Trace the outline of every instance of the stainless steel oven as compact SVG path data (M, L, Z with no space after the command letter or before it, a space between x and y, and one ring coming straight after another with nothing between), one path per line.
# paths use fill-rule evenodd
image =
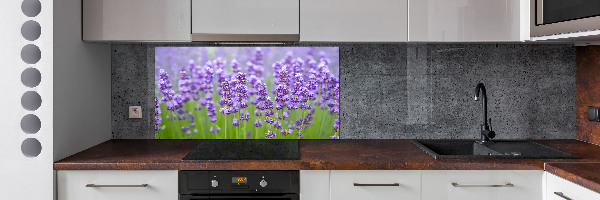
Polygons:
M180 200L200 200L211 199L230 200L253 199L284 200L299 200L299 171L179 171L179 194Z
M531 36L536 37L563 34L597 30L600 29L600 0L531 0Z

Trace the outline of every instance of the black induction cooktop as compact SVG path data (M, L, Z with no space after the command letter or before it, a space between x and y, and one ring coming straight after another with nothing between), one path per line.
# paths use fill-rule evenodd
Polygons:
M182 160L297 160L300 158L298 146L298 140L251 140L234 139L230 140L204 140L193 150L185 156Z

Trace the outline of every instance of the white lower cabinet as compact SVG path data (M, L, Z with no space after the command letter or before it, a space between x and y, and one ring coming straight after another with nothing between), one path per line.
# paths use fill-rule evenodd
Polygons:
M154 170L150 171L124 170L65 170L57 172L57 190L58 200L130 200L134 199L153 200L178 200L178 172L175 170Z
M524 200L542 200L542 181L543 171L533 170L446 170L442 171L432 170L426 170L422 172L422 200L501 200L505 199Z
M420 200L421 178L421 171L412 171L408 170L404 171L385 171L381 170L373 171L368 170L360 171L332 170L330 176L330 184L331 200L416 200Z
M600 200L600 194L571 182L561 178L557 176L546 172L545 174L546 178L545 200Z
M330 170L300 170L300 200L330 200Z

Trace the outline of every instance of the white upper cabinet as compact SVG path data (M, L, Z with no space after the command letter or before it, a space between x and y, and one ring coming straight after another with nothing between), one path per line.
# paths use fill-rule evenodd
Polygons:
M423 42L464 42L497 41L522 41L530 39L530 6L528 0L411 0L409 3L409 41Z
M88 41L190 41L191 26L190 22L191 18L190 0L83 0L83 40Z
M300 0L192 0L192 41L298 41L300 30Z
M407 41L408 31L408 4L407 0L371 0L367 1L363 0L302 0L300 3L300 41L323 41L346 42L403 42Z

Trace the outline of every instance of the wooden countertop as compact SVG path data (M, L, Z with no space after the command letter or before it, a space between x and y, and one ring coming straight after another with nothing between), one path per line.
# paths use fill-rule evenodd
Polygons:
M552 162L550 163L546 163L545 170L549 172L562 178L577 184L596 192L600 193L600 162L587 163L583 162L564 162L560 163L556 162Z
M581 156L581 159L446 159L436 160L414 145L408 140L299 140L300 160L274 160L270 161L254 160L230 160L184 161L180 159L202 142L202 140L110 140L54 163L54 170L543 170L545 162L600 162L600 147L595 145L575 140L535 140L540 143L554 148Z

